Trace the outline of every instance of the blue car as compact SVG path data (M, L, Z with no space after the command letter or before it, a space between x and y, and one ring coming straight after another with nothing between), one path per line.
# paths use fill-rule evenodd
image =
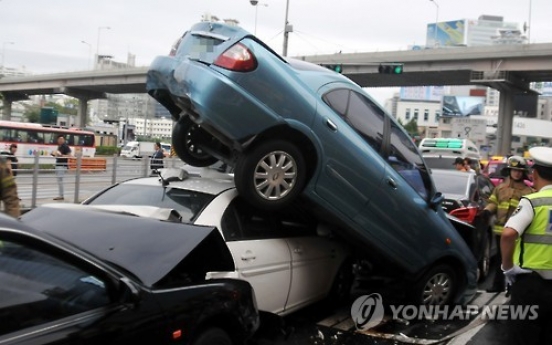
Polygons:
M195 25L178 40L168 56L159 56L151 64L147 77L147 92L169 110L175 122L172 138L175 151L184 162L192 166L205 167L220 161L233 168L235 184L240 195L256 206L267 209L277 209L298 202L310 203L319 216L343 229L340 235L359 246L359 252L384 271L402 277L417 302L429 304L442 304L461 300L464 292L475 289L477 265L469 249L441 208L442 196L437 192L423 159L414 143L400 125L393 119L359 86L341 74L301 60L283 58L256 37L239 27L221 23L203 22Z

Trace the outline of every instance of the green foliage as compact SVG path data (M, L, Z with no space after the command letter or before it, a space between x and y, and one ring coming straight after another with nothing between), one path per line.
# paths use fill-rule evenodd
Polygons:
M419 136L417 121L414 119L412 119L405 125L404 126L405 129L411 137Z
M119 148L116 146L97 146L96 149L96 155L99 156L103 155L110 156L114 155L119 153Z
M36 123L40 122L40 109L41 109L39 105L35 105L23 104L25 108L25 110L23 114L24 118L26 118L27 122Z

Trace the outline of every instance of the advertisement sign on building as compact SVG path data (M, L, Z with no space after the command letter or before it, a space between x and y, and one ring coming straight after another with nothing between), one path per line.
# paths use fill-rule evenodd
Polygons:
M469 139L478 145L485 143L486 137L486 133L487 121L484 119L476 119L468 117L459 117L451 120L451 136L455 138Z
M442 116L451 116L458 117L474 115L482 115L484 112L485 97L461 96L443 96L443 105Z
M427 34L426 38L427 46L431 47L434 46L451 46L466 45L465 31L466 29L465 20L456 20L454 21L432 23L427 25Z
M440 101L444 94L445 86L415 86L411 87L400 87L400 100L409 100L432 101Z

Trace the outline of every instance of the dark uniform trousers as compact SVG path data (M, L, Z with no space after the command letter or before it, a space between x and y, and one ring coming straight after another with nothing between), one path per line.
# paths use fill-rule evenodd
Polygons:
M510 316L508 323L508 330L511 331L510 344L526 344L537 345L552 344L552 280L546 280L536 273L520 274L516 276L516 281L511 288L511 297L509 305L522 307L527 306L539 306L536 311L538 315L535 320L515 320ZM531 315L530 310L526 315Z

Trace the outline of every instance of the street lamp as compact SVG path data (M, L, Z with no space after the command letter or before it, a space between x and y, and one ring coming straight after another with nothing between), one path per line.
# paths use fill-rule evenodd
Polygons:
M437 35L438 25L439 11L439 7L438 3L434 0L428 0L431 2L436 6L436 18L434 30L434 47L438 46L437 45Z
M91 61L92 49L92 45L89 43L83 40L82 39L81 43L88 45L89 49L88 56L88 62L87 66L91 68L92 69L93 69L90 63Z
M112 29L108 26L101 26L99 27L98 28L97 42L96 53L96 64L99 63L99 56L100 40L101 30L104 29L108 30Z
M286 3L286 8L285 21L284 32L283 51L283 57L287 56L289 34L289 32L293 32L293 27L288 22L289 4L289 0L287 0Z
M256 35L257 26L258 10L258 6L260 5L265 7L268 7L268 4L264 3L260 3L259 5L259 2L258 0L250 0L250 2L255 8L255 19L254 34Z
M5 55L6 45L10 44L12 45L16 43L14 42L3 42L2 47L2 74L4 73L5 67L4 65L5 61Z
M531 43L530 39L531 27L531 18L532 6L532 2L533 1L529 0L529 14L527 30L528 40L529 45Z

